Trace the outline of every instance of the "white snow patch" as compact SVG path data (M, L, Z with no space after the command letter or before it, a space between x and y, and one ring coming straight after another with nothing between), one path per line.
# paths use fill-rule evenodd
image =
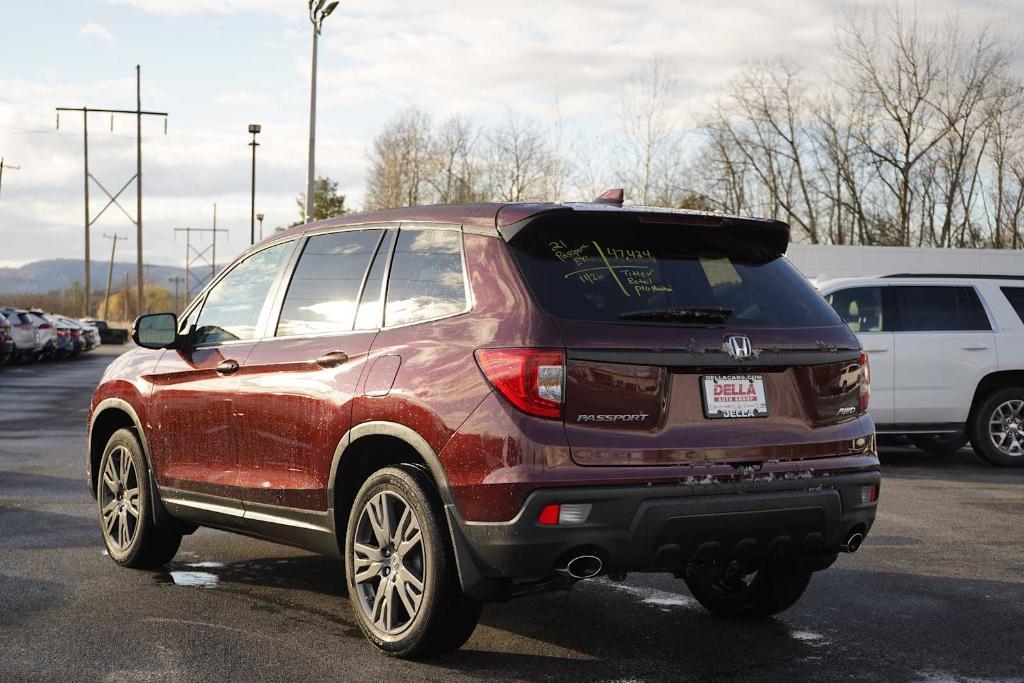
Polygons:
M803 630L797 630L790 633L791 637L802 642L815 646L821 646L828 645L829 641L822 635L811 631Z
M697 607L697 601L691 597L679 594L646 587L607 581L603 581L604 585L616 590L642 598L641 603L655 605L661 607Z
M174 583L181 586L209 588L218 586L219 581L218 577L212 573L196 571L171 571L169 573Z

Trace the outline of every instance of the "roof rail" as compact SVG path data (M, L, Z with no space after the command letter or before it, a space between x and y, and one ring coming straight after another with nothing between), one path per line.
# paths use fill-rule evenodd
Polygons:
M977 274L963 273L959 274L953 273L899 273L880 276L884 278L923 278L956 279L983 279L1006 280L1024 280L1024 275Z

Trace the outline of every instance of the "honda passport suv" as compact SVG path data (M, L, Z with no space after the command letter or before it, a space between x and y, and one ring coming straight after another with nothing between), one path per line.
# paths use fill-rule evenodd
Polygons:
M291 229L252 247L219 275L179 318L171 313L142 316L132 330L137 346L110 364L91 402L87 471L109 557L120 566L145 567L169 562L185 535L202 525L292 545L342 559L352 609L364 634L380 649L405 657L455 650L472 635L482 603L561 588L601 575L620 581L630 572L672 572L713 613L736 619L767 617L795 604L814 573L859 547L875 516L880 480L872 420L866 415L869 387L867 362L854 334L782 254L790 236L784 223L659 209L623 208L614 193L591 204L487 204L414 208L340 217Z

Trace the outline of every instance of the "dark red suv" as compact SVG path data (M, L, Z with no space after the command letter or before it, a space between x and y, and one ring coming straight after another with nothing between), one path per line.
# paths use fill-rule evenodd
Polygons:
M782 254L790 236L784 223L667 210L628 208L607 201L589 204L490 204L414 208L338 218L294 228L252 247L221 274L183 313L142 316L132 332L138 346L111 364L92 400L87 467L109 556L121 566L153 566L172 559L184 534L206 525L342 557L353 610L367 638L388 652L406 657L458 648L474 630L482 603L553 589L601 575L620 581L630 572L672 572L711 611L732 618L764 617L786 609L802 595L813 572L831 566L839 551L855 551L874 520L880 479L873 424L867 415L868 367L854 335Z

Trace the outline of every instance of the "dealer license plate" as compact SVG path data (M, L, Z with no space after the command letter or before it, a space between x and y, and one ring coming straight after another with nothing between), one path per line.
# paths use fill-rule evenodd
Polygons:
M769 414L762 375L731 375L729 376L705 376L701 378L705 417L715 419L764 417Z

